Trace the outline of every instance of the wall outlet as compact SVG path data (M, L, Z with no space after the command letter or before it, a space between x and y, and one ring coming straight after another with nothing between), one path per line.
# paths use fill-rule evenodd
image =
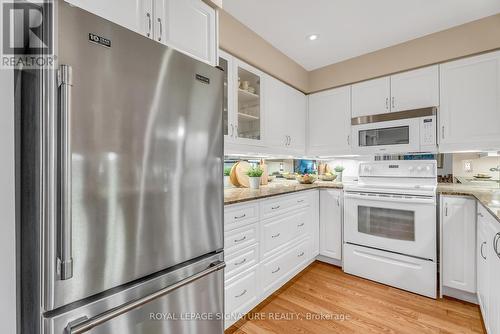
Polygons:
M466 161L464 161L464 171L467 173L472 173L473 169L472 165L472 161L468 160Z

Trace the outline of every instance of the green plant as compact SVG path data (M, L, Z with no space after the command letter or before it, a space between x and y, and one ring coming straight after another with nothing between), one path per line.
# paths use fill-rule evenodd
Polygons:
M336 166L334 169L336 173L341 173L343 172L345 168L341 166Z
M231 168L232 167L225 167L224 170L224 176L230 176Z
M263 169L262 169L259 167L251 167L246 173L247 176L252 177L261 177L263 173Z

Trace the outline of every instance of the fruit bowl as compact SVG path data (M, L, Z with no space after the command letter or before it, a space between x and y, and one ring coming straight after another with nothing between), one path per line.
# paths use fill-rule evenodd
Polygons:
M312 174L306 174L302 175L297 175L296 178L297 181L302 184L310 184L314 183L317 179L317 176Z
M325 181L334 181L337 177L337 175L333 174L323 174L325 175L320 175L319 178L320 180Z

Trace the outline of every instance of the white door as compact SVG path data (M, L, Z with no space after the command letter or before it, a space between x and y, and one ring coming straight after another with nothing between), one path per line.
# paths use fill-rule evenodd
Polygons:
M476 199L461 197L442 197L442 249L443 285L449 287L472 293L476 293L476 259L475 255L476 233Z
M500 223L488 214L488 242L491 246L488 253L487 258L489 268L489 292L488 325L491 334L496 334L500 333L500 283L499 285L500 277Z
M491 243L489 241L489 236L488 223L483 213L479 212L479 207L478 209L477 232L476 254L477 264L477 273L476 277L477 283L477 295L484 321L485 327L488 328L489 318L489 314L488 310L489 304L489 266L488 259L490 252Z
M100 0L64 0L67 2L108 20L112 22L142 34L145 32L144 28L141 24L147 21L143 8L145 2L149 2L142 0L108 0L104 1ZM152 10L150 13L152 20Z
M446 63L440 66L440 151L465 150L497 150L500 145L500 51L490 53Z
M350 154L351 152L351 90L349 86L343 87L309 95L308 100L308 126L307 130L308 138L308 154L318 156L328 156Z
M293 122L289 111L287 107L290 102L286 101L290 98L286 85L278 80L266 75L264 77L266 81L265 90L266 100L265 98L266 120L265 124L267 131L266 146L271 147L276 154L284 153L288 147L289 122Z
M216 57L217 51L217 47L216 10L205 3L201 0L156 0L157 4L156 15L157 30L161 27L164 31L162 41L166 44L172 46L180 51L200 60L216 66L217 61ZM158 20L163 21L160 25Z
M291 87L286 86L286 98L287 112L285 112L285 118L282 126L287 127L289 139L288 146L289 151L299 155L305 155L306 143L306 130L307 108L307 97L301 92Z
M263 145L264 140L263 119L265 119L263 93L265 94L265 85L264 74L255 68L235 58L234 84L233 88L236 94L235 113L235 137L238 144L251 145Z
M409 110L426 107L439 106L439 70L438 65L432 66L402 73L391 76L391 112Z
M437 256L436 251L436 233L432 232L436 230L436 203L434 197L393 195L387 194L373 194L346 192L344 196L344 238L346 242L363 246L375 248L430 260L435 260Z
M236 132L235 127L235 105L234 72L234 64L233 57L221 50L218 51L219 57L218 66L222 68L224 72L223 106L223 128L224 138L225 142L229 142L235 139Z
M341 253L342 245L342 192L338 190L326 190L322 189L320 192L320 255L326 256L334 259L341 260L343 255Z
M390 112L390 76L377 79L371 80L352 85L352 118L356 117L379 114Z

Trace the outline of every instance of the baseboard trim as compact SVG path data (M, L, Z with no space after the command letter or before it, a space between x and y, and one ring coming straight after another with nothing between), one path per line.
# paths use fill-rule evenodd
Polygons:
M319 256L316 256L316 260L337 266L342 268L342 261L340 260L335 259L321 255L317 255Z
M462 291L457 289L444 286L443 285L443 290L442 292L443 296L446 296L454 298L460 300L478 305L479 304L478 302L477 295L473 293Z

